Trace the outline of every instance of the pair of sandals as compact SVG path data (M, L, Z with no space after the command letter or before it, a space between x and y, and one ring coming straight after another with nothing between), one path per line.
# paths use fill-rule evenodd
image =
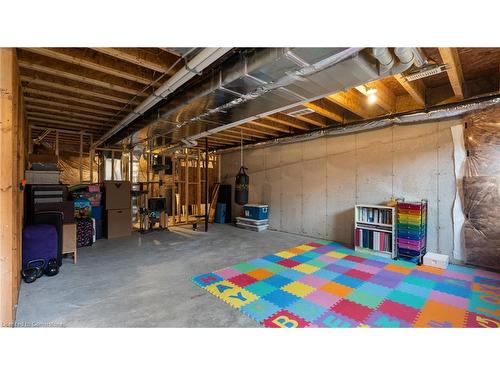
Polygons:
M57 275L59 271L59 267L56 259L52 258L46 263L45 259L38 259L32 260L27 263L27 267L21 272L23 279L26 283L32 283L45 274L47 276L53 276Z

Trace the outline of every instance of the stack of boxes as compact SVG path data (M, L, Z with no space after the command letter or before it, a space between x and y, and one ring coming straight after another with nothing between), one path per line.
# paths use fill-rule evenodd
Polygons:
M104 181L104 187L105 215L106 217L105 230L107 238L109 239L127 236L131 235L132 231L131 210L131 183L128 181Z
M258 232L263 231L268 229L268 205L252 204L244 205L243 217L236 217L236 223L237 227Z

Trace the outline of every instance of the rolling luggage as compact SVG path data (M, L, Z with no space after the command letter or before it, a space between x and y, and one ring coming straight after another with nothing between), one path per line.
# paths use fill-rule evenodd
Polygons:
M44 259L46 264L51 259L58 257L58 233L55 226L47 224L40 224L36 225L25 226L23 232L22 270L26 269L28 262L38 259Z

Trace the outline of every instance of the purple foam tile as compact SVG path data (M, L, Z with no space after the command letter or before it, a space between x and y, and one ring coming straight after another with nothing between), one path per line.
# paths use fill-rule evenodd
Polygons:
M375 275L385 278L388 278L400 281L406 277L406 275L397 272L393 272L385 269L380 271Z
M318 248L314 249L314 253L315 252L319 254L325 254L334 250L334 247L326 245Z
M380 268L368 265L365 263L359 263L352 269L354 269L371 274L377 274L381 270Z
M478 269L477 269L475 273L475 276L478 276L494 280L500 280L500 273L497 273L489 271Z
M363 262L364 265L374 266L372 267L382 268L386 266L388 264L383 262L371 259L368 259Z
M475 275L458 272L447 270L443 273L443 275L444 277L462 280L470 282L473 282L474 278L474 276Z
M321 261L327 264L331 264L335 262L337 259L326 255L322 255L316 258L316 259Z
M342 299L342 298L321 290L317 290L305 296L304 299L317 304L323 307L328 308L329 308L333 306Z
M232 268L225 268L215 271L214 273L218 275L224 279L228 279L239 275L242 273Z
M324 269L334 272L342 274L348 271L349 271L350 268L340 266L334 263L333 263L324 267Z
M303 277L297 280L307 285L309 285L318 288L330 282L331 281L326 279L310 274L308 274Z
M370 282L376 284L384 286L390 288L394 288L402 281L399 279L382 276L384 275L377 274L370 279Z
M442 282L443 280L443 276L434 274L432 273L420 271L417 268L410 273L410 275L419 277L437 282Z
M429 300L430 299L437 302L467 310L469 303L469 299L434 290L429 296Z

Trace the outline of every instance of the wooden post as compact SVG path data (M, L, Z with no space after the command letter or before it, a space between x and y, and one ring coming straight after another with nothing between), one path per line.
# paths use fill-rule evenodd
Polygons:
M111 179L109 180L114 181L114 169L115 165L114 160L114 152L112 149L111 154Z
M209 193L208 174L208 160L209 156L208 151L208 139L206 136L205 141L205 232L208 232L208 204L209 196L208 198Z
M95 152L93 146L93 137L94 136L90 135L90 140L89 159L89 164L90 172L89 170L90 176L90 183L93 183L93 176L94 158L94 154Z
M15 118L15 92L14 88L15 62L15 50L8 48L0 48L0 152L1 156L0 161L0 319L3 326L9 326L13 324L17 288L13 274L19 270L14 269L16 261L14 251L16 239L14 232L17 225L15 220L16 216L17 203L14 199L17 190L14 167L16 159L16 135L14 127L18 125Z
M198 147L197 154L197 186L196 184L197 189L196 193L197 201L197 215L201 215L201 151Z
M188 223L189 221L189 159L188 154L189 156L189 151L186 147L185 152L185 216L185 222Z
M79 179L80 183L82 183L83 177L83 164L82 166L83 160L83 133L80 133L80 140L79 159Z
M133 181L133 149L130 149L129 158L129 179L132 184Z
M59 132L57 129L55 132L55 153L58 158L59 156Z

